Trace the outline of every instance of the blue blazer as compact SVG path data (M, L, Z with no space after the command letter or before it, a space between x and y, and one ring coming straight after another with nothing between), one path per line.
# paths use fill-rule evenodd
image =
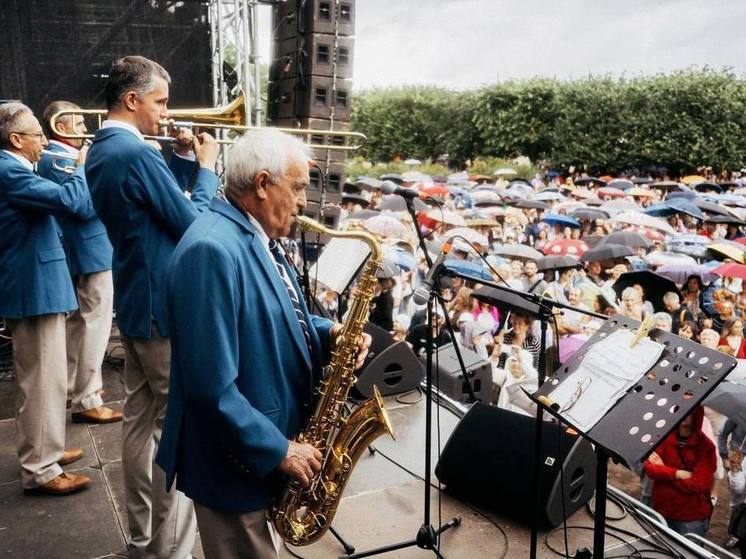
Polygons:
M286 289L271 258L247 217L227 202L216 197L207 212L196 219L178 245L169 266L167 291L172 350L170 386L165 424L156 460L166 473L168 488L176 477L178 488L197 502L223 511L246 512L267 508L282 476L275 470L286 455L289 440L301 430L310 415L315 383L322 377L322 366L329 358L331 320L311 315L303 303L311 341L311 355ZM300 290L293 273L288 271L299 294Z
M60 185L38 176L9 154L0 150L0 245L0 316L13 319L53 313L67 312L77 309L77 302L56 223L52 215L89 219L95 216L81 167Z
M112 257L112 246L106 234L106 229L97 216L84 220L69 216L56 216L63 236L62 240L67 258L70 275L75 276L103 271L111 269ZM38 164L36 169L39 175L61 185L71 175L54 167L54 156L44 154ZM50 143L46 151L62 153L68 153L59 145ZM66 160L58 160L58 164L65 164ZM87 184L86 193L88 194Z
M97 131L86 160L85 172L96 213L104 224L114 250L113 269L117 323L122 333L127 336L147 339L151 338L151 320L154 320L161 336L168 337L169 331L166 316L164 285L166 264L180 238L201 210L205 209L217 190L219 182L214 172L204 169L198 171L190 200L185 196L158 150L142 141L129 131L119 128L104 128Z

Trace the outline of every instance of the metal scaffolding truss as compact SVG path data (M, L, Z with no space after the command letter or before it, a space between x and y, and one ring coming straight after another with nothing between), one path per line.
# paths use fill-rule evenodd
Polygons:
M213 100L215 105L223 105L243 93L246 100L246 125L261 125L262 102L260 98L260 69L258 59L258 7L260 2L253 0L209 0L209 19L211 34Z

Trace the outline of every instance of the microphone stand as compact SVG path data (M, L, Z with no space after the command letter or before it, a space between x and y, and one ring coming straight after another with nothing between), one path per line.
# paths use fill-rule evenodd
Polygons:
M427 306L426 367L426 382L425 397L426 401L424 495L423 522L419 529L415 539L392 544L354 554L344 555L345 559L354 559L382 554L401 549L416 546L422 549L431 551L439 558L444 558L439 549L439 535L446 531L461 524L461 518L456 516L436 529L431 525L431 500L430 496L431 482L432 415L433 343L433 324L434 304L436 300L440 305L445 317L447 317L445 302L440 294L439 283L440 274L436 272ZM407 208L413 220L419 241L419 245L430 268L433 264L426 249L424 237L417 223L414 205L412 199L406 198ZM453 341L453 345L466 382L471 399L475 400L473 389L466 373L465 366L450 322L446 319L446 324Z

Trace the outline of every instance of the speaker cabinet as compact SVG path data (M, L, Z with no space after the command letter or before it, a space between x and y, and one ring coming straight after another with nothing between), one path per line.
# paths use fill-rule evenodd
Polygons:
M270 95L269 114L270 119L274 122L278 119L297 118L329 118L333 111L335 121L348 121L350 116L351 104L352 84L351 80L338 77L334 85L332 77L310 75L305 80L283 79L269 84Z
M442 392L454 400L465 402L470 399L469 389L457 358L452 342L437 349L437 356L433 354L433 366L437 365L438 377L433 379L433 384ZM497 392L492 379L492 367L490 363L482 358L476 353L466 348L459 346L469 380L478 401L491 402L496 399ZM425 363L425 356L419 358Z
M270 80L275 81L300 76L306 78L311 75L324 76L333 76L336 64L336 71L338 78L351 79L353 74L354 39L350 37L340 37L335 41L334 35L322 34L306 34L288 38L276 44L271 65Z
M355 0L346 0L338 2L334 0L289 0L275 4L273 15L273 24L276 30L276 37L281 39L294 36L298 33L313 33L336 34L343 36L349 36L354 34L355 11Z
M535 425L535 418L482 404L476 403L459 423L446 444L436 468L436 475L447 487L447 491L468 501L523 523L531 523L533 519L532 489L534 481L533 449ZM596 459L591 444L580 436L568 433L565 429L554 423L544 422L539 472L541 515L538 521L543 526L556 526L587 502L595 492L595 475Z

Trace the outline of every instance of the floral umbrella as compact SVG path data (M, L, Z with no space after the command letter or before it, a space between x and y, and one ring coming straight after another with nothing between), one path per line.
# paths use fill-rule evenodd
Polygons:
M575 239L563 239L549 242L541 249L544 254L549 255L556 255L581 257L589 248L588 245L583 241Z

